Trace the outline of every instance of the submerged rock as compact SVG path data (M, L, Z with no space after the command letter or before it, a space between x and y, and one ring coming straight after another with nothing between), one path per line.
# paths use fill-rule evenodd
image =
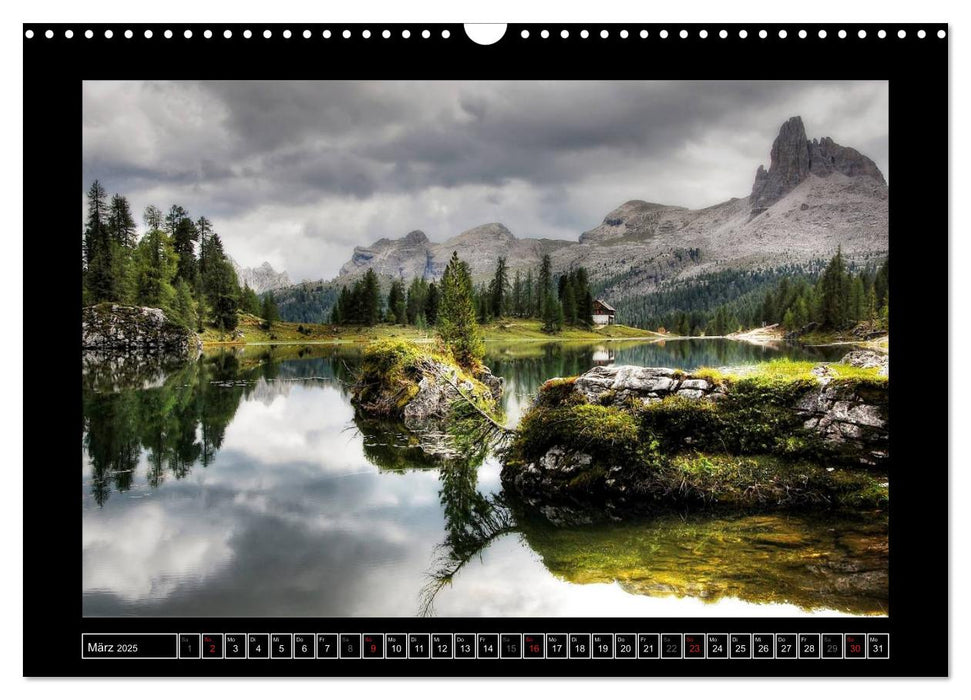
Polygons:
M194 332L169 320L161 309L104 303L82 309L82 332L81 341L83 350L105 358L134 354L145 355L162 355L193 360L201 352L202 342Z

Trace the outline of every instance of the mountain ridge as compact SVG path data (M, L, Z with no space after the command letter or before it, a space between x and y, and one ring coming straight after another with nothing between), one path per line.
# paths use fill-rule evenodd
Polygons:
M769 167L758 165L750 194L698 209L632 199L611 210L597 226L579 234L577 241L518 237L499 221L474 227L436 244L421 231L415 230L398 239L383 238L368 246L357 246L338 276L326 284L334 289L350 283L372 268L382 278L438 280L453 251L469 264L475 281L482 284L491 276L498 256L506 256L510 274L538 267L544 254L550 255L555 275L583 264L605 300L648 294L670 281L688 281L705 273L729 269L761 269L804 266L832 255L839 246L848 262L866 264L886 256L888 249L888 184L876 164L856 149L838 144L829 137L808 140L802 119L796 115L782 124L770 150Z

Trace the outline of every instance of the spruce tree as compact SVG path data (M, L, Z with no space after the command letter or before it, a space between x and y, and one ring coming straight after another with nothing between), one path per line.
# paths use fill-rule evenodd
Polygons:
M461 365L471 367L478 365L484 353L484 344L476 317L476 312L471 275L468 265L459 259L454 251L441 279L441 297L438 310L437 325L439 335L446 346Z
M429 290L429 283L420 277L415 277L409 286L407 294L406 309L407 323L414 325L417 324L419 316L425 317L424 310Z
M372 269L368 269L363 279L360 315L360 321L369 326L375 325L380 319L381 310L380 287L376 274Z
M552 294L552 273L550 256L547 254L543 256L538 279L538 294L540 305L544 305L548 294Z
M562 307L550 289L546 293L542 307L542 312L541 317L543 321L543 331L547 333L553 333L559 331L562 326L562 320L563 314Z
M352 320L351 314L353 305L351 292L347 285L343 285L340 292L332 314L332 323L340 325L348 323Z
M177 276L195 287L197 269L197 263L195 249L195 244L199 237L198 229L183 207L173 204L165 218L166 229L172 239L174 248L179 257Z
M492 317L499 318L503 316L507 309L507 297L509 285L507 266L505 257L500 256L497 261L496 269L488 290L489 294L489 304Z
M512 315L518 317L522 317L523 313L523 287L521 273L518 269L515 274L514 281L512 286L511 301L510 305Z
M135 222L127 198L119 194L115 194L112 198L110 205L107 224L109 229L109 235L118 245L128 249L133 249L137 243Z
M570 325L577 325L577 305L573 282L571 278L567 275L563 288L563 292L561 297L561 301L565 322Z
M534 282L531 268L527 272L524 284L523 295L523 311L522 315L525 317L536 317L539 315L536 310L536 306L534 298Z
M88 205L88 214L84 231L84 251L85 267L83 275L86 303L94 303L117 300L116 281L115 277L116 271L113 258L113 248L108 225L108 216L107 193L98 180L94 180L87 193Z
M241 293L240 308L245 312L254 316L260 316L262 307L259 297L254 290L245 283Z
M161 309L167 312L172 310L176 296L173 284L177 269L177 258L169 236L158 228L147 231L140 241L136 250L137 272L136 276L137 302L141 305Z
M821 295L821 315L823 325L834 330L842 329L846 322L848 304L847 293L847 274L840 248L831 260L824 271L819 283Z
M388 311L389 321L398 324L404 324L407 322L406 293L402 282L396 279L392 282L388 297Z
M270 330L279 319L279 311L272 291L266 293L263 299L261 312L261 316L264 322L266 329Z
M439 286L434 283L429 283L427 296L425 301L424 310L425 319L429 325L437 325L440 297Z

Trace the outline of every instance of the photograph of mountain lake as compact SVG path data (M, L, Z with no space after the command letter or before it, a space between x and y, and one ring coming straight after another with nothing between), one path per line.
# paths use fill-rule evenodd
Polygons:
M625 82L88 82L84 83L84 192L82 323L82 607L84 616L205 617L768 617L889 615L889 325L886 82L771 83Z

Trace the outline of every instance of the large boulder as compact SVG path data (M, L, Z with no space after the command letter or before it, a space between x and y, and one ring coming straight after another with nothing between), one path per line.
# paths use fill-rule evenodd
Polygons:
M193 360L201 352L202 344L197 334L186 328L169 320L161 309L103 303L82 309L82 328L81 341L83 351L106 358L127 355L161 355Z

